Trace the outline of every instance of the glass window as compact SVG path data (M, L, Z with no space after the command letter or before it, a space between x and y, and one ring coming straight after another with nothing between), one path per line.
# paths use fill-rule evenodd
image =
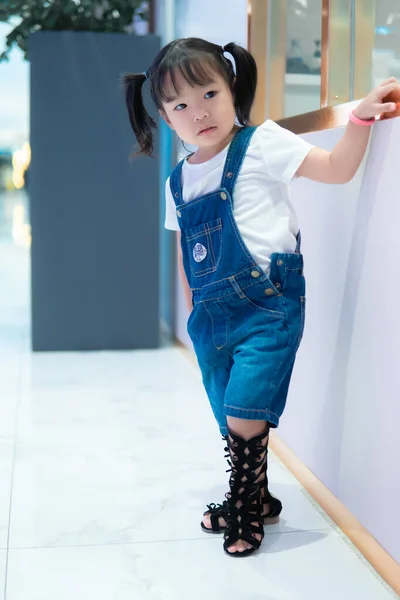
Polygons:
M321 40L322 18L322 0L288 0L286 14L286 69L284 95L284 118L320 109L321 81Z
M377 84L393 75L400 79L400 4L399 0L379 0L375 5L375 40L372 65L373 75L373 84Z

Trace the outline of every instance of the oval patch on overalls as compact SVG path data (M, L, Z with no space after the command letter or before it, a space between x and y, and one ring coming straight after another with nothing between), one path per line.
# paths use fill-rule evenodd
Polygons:
M193 256L195 261L197 262L201 262L206 258L207 254L207 250L205 246L200 243L197 243L194 247L193 252Z

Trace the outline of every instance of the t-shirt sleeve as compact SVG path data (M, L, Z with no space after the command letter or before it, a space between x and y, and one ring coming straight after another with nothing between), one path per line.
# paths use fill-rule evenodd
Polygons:
M180 229L176 213L176 206L172 194L170 186L170 178L168 178L166 184L165 191L166 203L166 207L165 228L171 230L175 231L179 231Z
M282 183L287 183L291 182L299 168L310 151L314 146L305 141L303 138L283 128L271 120L268 120L257 128L257 134L258 140L263 157L267 173L271 178Z

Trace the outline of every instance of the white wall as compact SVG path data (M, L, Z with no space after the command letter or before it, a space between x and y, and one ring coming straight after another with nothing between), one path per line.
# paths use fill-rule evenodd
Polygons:
M307 280L307 325L293 378L292 391L279 433L305 462L337 496L340 478L338 457L341 445L341 433L344 414L344 391L348 341L342 323L347 311L352 284L347 289L348 267L352 246L352 240L356 226L356 216L364 169L360 168L359 173L351 183L341 186L329 186L302 179L293 184L292 197L300 221L302 233L302 249L306 263L305 272ZM304 136L313 144L331 150L343 134L342 128ZM301 441L301 445L294 446L293 441Z
M313 472L318 476L392 555L400 562L400 517L398 507L400 503L400 439L398 428L400 421L400 329L398 261L400 254L398 234L400 220L398 154L400 118L376 125L366 167L361 179L343 187L323 186L304 180L294 184L293 197L302 224L308 283L308 311L306 332L299 354L287 409L279 434ZM307 137L320 145L332 147L338 133L331 131L318 133Z

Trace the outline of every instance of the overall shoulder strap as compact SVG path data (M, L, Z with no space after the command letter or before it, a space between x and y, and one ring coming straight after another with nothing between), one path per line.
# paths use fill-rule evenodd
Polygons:
M232 197L233 190L241 167L253 134L257 128L253 126L248 126L240 129L235 135L231 143L225 163L221 184L221 187L227 190Z
M170 179L170 186L172 195L176 206L183 205L182 188L182 170L183 164L185 159L183 159L175 168L171 174Z

